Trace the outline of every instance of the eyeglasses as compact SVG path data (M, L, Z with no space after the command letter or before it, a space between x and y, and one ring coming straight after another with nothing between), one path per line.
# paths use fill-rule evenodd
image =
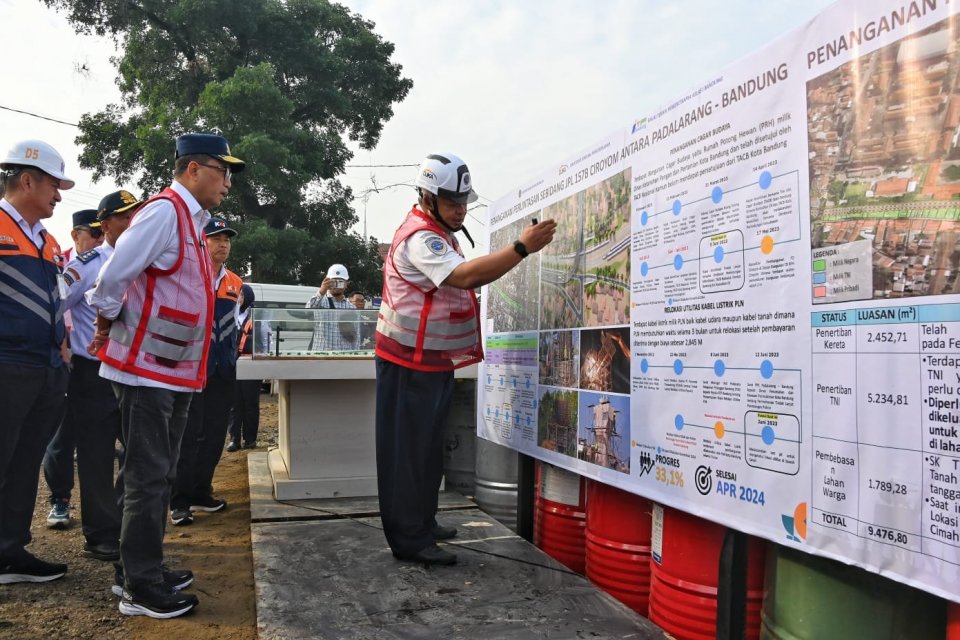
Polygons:
M224 180L229 181L232 177L232 171L230 167L221 167L221 166L202 163L196 162L200 166L210 168L223 173Z
M104 231L99 227L92 227L88 225L79 225L73 228L79 231L81 230L86 231L90 234L92 238L96 239L102 236Z

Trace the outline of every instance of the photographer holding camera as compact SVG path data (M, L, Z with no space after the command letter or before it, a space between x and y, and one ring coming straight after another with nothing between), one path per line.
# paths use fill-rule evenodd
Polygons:
M349 320L343 320L345 312L340 310L357 310L354 305L344 294L350 277L345 266L341 264L332 264L317 292L306 304L306 308L336 310L318 314L311 343L311 350L326 351L357 350L358 333L355 314L351 315Z

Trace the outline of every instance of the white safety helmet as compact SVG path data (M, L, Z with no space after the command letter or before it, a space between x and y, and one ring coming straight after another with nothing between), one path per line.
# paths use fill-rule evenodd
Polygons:
M51 145L39 140L25 140L17 143L9 149L0 163L0 168L5 170L17 166L27 166L39 169L60 181L60 190L72 189L76 183L64 174L65 163L62 157Z
M453 154L447 153L429 155L424 159L419 168L415 183L417 187L460 204L472 203L479 197L473 189L469 169L462 159Z
M341 264L333 264L328 269L326 277L333 279L340 279L349 280L348 272L345 266Z

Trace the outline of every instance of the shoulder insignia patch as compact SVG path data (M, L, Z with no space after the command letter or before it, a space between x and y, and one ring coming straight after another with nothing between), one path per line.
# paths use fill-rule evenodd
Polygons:
M431 235L426 237L424 241L429 251L435 255L442 256L447 252L447 245L442 238L436 235Z
M76 256L76 260L83 264L86 264L93 260L98 254L97 249L91 249Z

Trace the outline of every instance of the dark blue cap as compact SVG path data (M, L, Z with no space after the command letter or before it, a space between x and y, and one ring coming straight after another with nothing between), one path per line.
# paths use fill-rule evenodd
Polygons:
M95 228L100 226L97 220L97 210L93 209L86 210L81 210L72 214L72 223L74 228L81 226L86 226Z
M215 134L191 133L179 136L176 141L176 157L199 154L212 156L228 164L233 173L239 173L245 168L245 162L231 155L227 140L223 137Z
M230 227L228 222L224 219L219 217L212 217L210 221L204 226L204 235L209 236L217 234L224 233L229 237L233 237L239 234L238 232Z

